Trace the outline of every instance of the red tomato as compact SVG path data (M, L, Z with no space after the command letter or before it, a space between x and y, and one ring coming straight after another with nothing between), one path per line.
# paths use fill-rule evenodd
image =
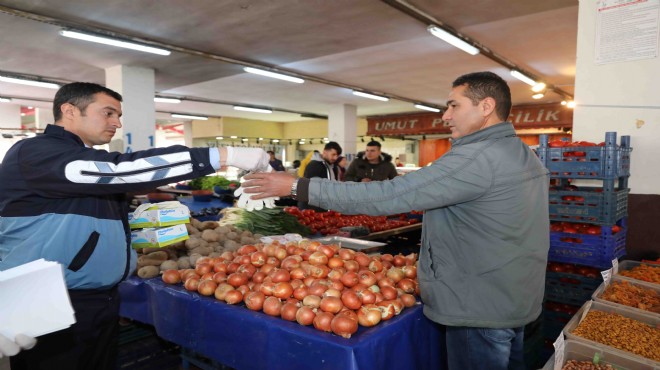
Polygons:
M586 233L592 235L599 235L601 234L601 230L600 226L591 226L586 229Z
M549 147L553 148L564 147L566 144L567 143L561 140L554 140L548 143L548 145Z
M611 227L612 234L615 234L621 231L621 227L617 225L615 225Z
M564 233L569 233L573 234L577 233L577 229L575 227L571 226L565 226L563 230Z

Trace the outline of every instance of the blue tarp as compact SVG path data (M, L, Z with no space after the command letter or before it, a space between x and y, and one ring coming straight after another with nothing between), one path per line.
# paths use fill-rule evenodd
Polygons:
M348 339L280 319L271 317L261 312L250 311L242 305L229 305L211 298L187 291L181 286L166 285L160 278L145 280L133 277L120 284L121 304L121 315L154 326L159 336L221 363L240 370L259 369L340 369L345 370L384 369L441 369L445 367L443 359L444 336L441 328L424 317L421 304L406 309L398 316L371 328L360 327L357 333Z

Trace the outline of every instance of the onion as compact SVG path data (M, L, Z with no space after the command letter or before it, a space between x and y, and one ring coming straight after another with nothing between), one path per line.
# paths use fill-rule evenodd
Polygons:
M224 301L226 296L226 293L230 291L234 290L234 287L226 283L221 283L220 285L219 283L214 293L216 299L219 300Z
M246 274L236 272L229 275L227 279L227 282L235 288L245 284L248 282L248 278Z
M217 284L215 281L211 280L201 280L198 285L197 290L199 294L206 296L210 296L214 294L216 287L217 289Z
M376 299L375 303L377 304L383 301L384 299L383 295L381 294L383 293L377 292L379 293L375 293Z
M290 276L290 278L295 279L301 279L301 280L308 276L302 268L298 267L293 269L289 272Z
M308 294L309 296L309 289L308 287L303 285L298 288L294 289L293 294L293 295L296 299L303 300Z
M309 294L321 297L325 292L328 288L328 286L320 283L316 282L309 287Z
M282 305L281 301L277 298L272 296L267 298L266 298L263 305L263 312L269 315L274 316L279 316L281 311Z
M295 255L294 251L297 249L297 246L292 244L286 247L286 251L288 255Z
M289 271L288 271L284 269L280 269L275 271L270 274L271 278L274 283L285 282L289 282L291 279Z
M273 294L273 290L275 285L276 284L271 281L269 281L263 280L265 281L261 283L260 291L267 296L272 296Z
M358 295L355 291L349 289L349 290L344 291L341 296L341 300L344 306L345 306L350 309L359 309L362 304L362 303Z
M278 282L280 283L276 283L273 289L273 296L283 299L289 298L292 294L293 292L293 288L289 282Z
M291 270L295 268L300 267L300 262L304 261L303 260L301 256L291 255L282 260L281 267L282 268L290 271Z
M354 258L354 260L358 262L358 264L362 267L366 267L370 264L371 260L365 253L361 252L356 252Z
M405 307L412 307L416 302L416 298L411 294L402 294L400 297L400 298L403 303Z
M339 257L340 258L345 261L349 260L353 260L355 253L353 250L342 248L340 248L337 253L338 253Z
M391 300L396 298L398 294L395 288L386 286L387 287L382 287L380 292L383 296L385 300Z
M296 321L296 315L299 307L294 303L285 303L281 308L280 315L282 319L289 321Z
M224 262L218 262L214 264L213 265L213 271L216 272L227 272L227 264Z
M359 296L362 303L363 304L374 304L376 301L376 295L372 290L368 289L361 291L361 293L357 296Z
M322 245L318 247L317 252L320 252L324 254L329 259L333 257L335 253L334 249L331 247L327 245Z
M257 251L251 254L250 253L250 258L251 264L257 267L263 266L266 262L267 257L266 253Z
M305 286L310 286L317 280L313 277L308 277L304 279L303 278L303 282Z
M221 272L217 272L213 275L212 280L219 284L222 283L226 282L227 276L225 272L219 271Z
M383 270L383 265L381 261L379 260L374 259L369 263L368 268L371 271L375 273Z
M213 280L213 272L209 272L205 274L204 274L200 277L200 281L209 280Z
M254 291L250 292L244 296L244 301L248 309L255 311L261 311L265 300L265 296L262 292Z
M392 262L393 260L393 256L390 254L385 254L381 255L381 261L385 261Z
M332 332L345 338L350 338L352 334L356 332L358 328L358 322L344 315L336 315L331 322L331 326Z
M342 294L341 291L338 290L333 288L329 288L323 293L323 297L325 297L330 296L340 298Z
M355 286L359 281L357 273L353 271L348 271L342 276L340 280L345 286L350 288L351 287Z
M387 271L387 272L386 276L393 280L394 283L398 283L400 280L404 278L404 274L402 270L398 268L392 268Z
M195 268L195 272L199 275L203 275L212 271L213 267L211 264L205 263L198 263L196 267Z
M366 270L362 270L364 271L359 272L358 277L360 283L366 285L366 286L370 286L378 282L373 272Z
M395 287L395 281L388 277L385 277L377 281L377 283L378 287L381 289L385 286Z
M352 271L356 272L359 270L360 266L355 260L345 260L344 263L344 268L348 271Z
M291 297L285 300L284 304L288 303L292 303L299 307L302 305L301 301L293 297Z
M236 251L238 255L247 255L257 251L257 248L253 245L245 245L241 247Z
M381 313L381 317L382 321L386 321L392 318L395 314L395 308L391 301L383 301L376 304L379 309L380 309Z
M283 261L287 256L287 251L286 249L282 247L278 247L275 251L274 257L278 259L279 261Z
M410 294L414 293L415 289L414 283L415 282L410 279L406 278L404 278L397 283L397 287L401 289L406 293Z
M296 313L296 321L301 325L307 326L312 324L315 318L316 314L312 310L310 307L304 306L298 309Z
M344 261L341 259L337 257L331 257L330 259L329 257L327 264L329 268L334 269L340 267L341 267L344 265Z
M341 299L337 297L328 296L321 299L320 306L321 310L326 311L324 312L338 313L343 308L343 304Z
M227 261L231 261L234 257L234 253L230 251L226 251L222 253L220 257Z
M302 302L303 306L304 306L312 308L318 308L320 305L321 299L319 296L313 295L308 295L306 296L305 296Z
M309 259L311 256L311 255L315 253L315 251L309 250L305 250L301 255L304 261L309 261Z
M234 262L232 262L227 265L227 273L232 274L230 273L235 273L240 265L241 264Z
M269 274L278 267L274 266L276 265L266 263L268 264L266 264L260 267L259 271L264 273L268 275Z
M374 326L381 322L382 316L381 311L376 305L372 304L367 305L363 306L357 311L358 319L358 323L363 326L368 327Z
M409 266L407 265L402 267L402 270L406 278L413 279L417 277L417 267L413 265L414 266Z
M354 291L359 294L364 290L369 288L366 285L359 283L357 284L351 288Z
M412 253L406 256L405 255L406 265L409 266L414 266L417 260L417 255L416 253Z
M392 262L394 266L399 267L403 266L406 264L406 260L404 256L400 254L395 256L394 257Z
M184 288L189 291L193 291L196 292L198 288L200 281L199 279L192 277L186 280L184 284Z
M240 265L236 272L245 274L248 278L248 279L252 278L255 273L256 273L257 269L254 265L250 264L242 264L244 265Z
M163 282L167 283L168 284L176 284L181 282L181 276L178 270L172 269L163 272L162 278Z
M370 290L375 293L381 292L380 291L380 287L376 284L375 284L371 286L370 285L369 290Z
M234 262L238 263L239 265L246 264L251 264L251 260L250 255L238 255L234 260Z
M395 315L399 315L402 311L404 307L403 301L398 298L390 301L394 307L395 309Z
M227 292L225 298L225 302L229 304L236 304L242 301L243 297L243 295L240 291L236 290L232 290Z
M340 268L334 268L336 269L332 269L328 274L327 278L331 280L336 281L340 280L343 275L345 272L345 270ZM342 263L343 265L343 260Z
M294 289L294 290L302 286L304 286L304 282L303 284L302 280L296 279L294 279L290 281L291 284Z
M239 291L244 295L251 291L248 285L246 284L247 285L242 285L235 289Z
M275 266L278 267L281 265L281 260L280 260L275 257L268 257L266 261L266 264L270 264Z
M275 255L275 253L277 246L274 244L266 244L262 250L266 255L266 256L270 257Z
M382 261L383 265L383 270L389 270L393 265L391 261L384 261L384 260Z
M257 271L252 277L252 281L255 283L261 283L263 282L265 277L267 276L266 273L262 272L263 271Z
M338 281L330 280L330 284L329 287L337 290L341 291L345 288L343 283L340 281Z
M334 317L335 317L332 313L328 312L322 312L317 313L313 321L314 327L318 330L326 332L330 332L332 331L331 327L331 323Z
M357 322L358 318L356 312L345 307L336 315L338 316L342 315L347 317Z

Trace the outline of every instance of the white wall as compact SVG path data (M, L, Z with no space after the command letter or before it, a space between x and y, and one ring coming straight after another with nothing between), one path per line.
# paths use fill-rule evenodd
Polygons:
M596 22L596 0L581 0L579 5L575 100L577 104L574 115L573 134L573 141L586 140L600 143L605 137L605 132L616 131L618 137L629 134L633 150L631 160L631 174L629 185L633 194L660 194L660 167L656 158L660 155L660 86L660 58L598 65L594 64L595 54Z

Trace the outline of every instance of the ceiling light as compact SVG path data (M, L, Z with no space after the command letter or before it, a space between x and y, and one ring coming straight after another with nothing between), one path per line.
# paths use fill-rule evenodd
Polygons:
M183 114L171 114L172 117L177 118L189 119L196 120L208 120L208 117L203 116L199 116Z
M516 70L511 70L510 72L512 76L530 85L530 86L534 86L537 85L537 82L529 76L525 75L520 72Z
M533 95L532 96L533 99L539 99L543 98L545 94L541 92L542 93L537 93Z
M4 76L0 76L0 81L11 83L27 85L47 88L54 89L59 89L60 85L53 83L24 79Z
M440 112L440 109L424 105L419 104L415 104L414 107L420 109L429 111L434 112Z
M223 136L220 136L216 137L216 140L222 140L225 138Z
M250 67L244 67L244 71L250 73L256 74L269 77L287 81L297 83L305 83L304 79L283 74L273 72L254 68Z
M546 89L546 84L542 82L541 82L534 85L531 90L534 92L540 92Z
M243 142L247 142L248 140L248 138L242 138L241 141Z
M360 91L355 91L355 89L352 93L357 96L359 96L376 100L383 101L387 101L390 99L389 98L381 96L371 94L362 92Z
M329 140L329 138L325 137L323 138L324 142L325 140Z
M174 98L160 97L154 97L154 102L161 103L171 103L176 104L181 103L181 99Z
M13 99L9 98L0 97L0 102L2 102L7 103L13 101L11 100Z
M307 140L304 138L299 139L302 141L303 141Z
M561 105L565 106L566 104L567 106L567 101L566 100L562 100L561 103Z
M24 113L20 113L21 116L26 116L26 114Z
M256 108L241 106L234 106L233 109L235 110L252 112L263 113L272 113L272 110L268 109Z
M430 25L426 28L430 33L448 43L468 53L468 54L475 55L479 54L480 50L467 42L437 26Z
M260 137L259 136L258 141L262 141L263 139L264 138Z
M69 30L59 30L60 35L71 38L93 42L140 51L160 55L169 55L172 53L168 50L149 46L132 42L124 41L116 39Z
M26 108L30 109L34 109L34 107L33 106L29 106Z
M302 141L297 142L300 144L305 144L305 142L301 140Z
M273 139L272 142L274 143L278 143L281 141L278 139Z
M575 108L576 104L575 101L570 101L568 102L567 103L567 107L570 108Z
M231 139L237 139L238 137L234 135L230 136Z

